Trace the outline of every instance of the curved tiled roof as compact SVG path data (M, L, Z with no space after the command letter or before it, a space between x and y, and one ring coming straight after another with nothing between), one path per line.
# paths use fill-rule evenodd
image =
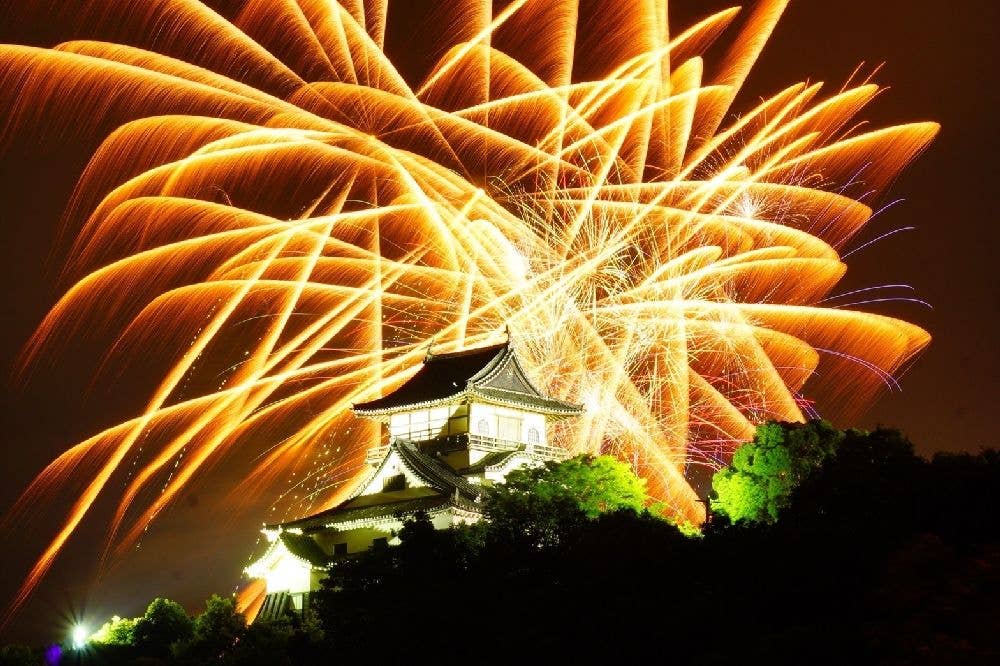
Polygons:
M469 391L470 394L484 399L489 402L494 402L505 405L517 407L528 405L539 411L557 414L574 415L581 413L582 409L580 406L553 398L537 395L527 394L494 387L477 387Z
M483 491L481 487L471 483L465 478L459 475L452 469L434 457L425 453L414 443L404 440L397 439L390 445L396 447L400 454L403 463L413 472L431 486L448 495L452 495L457 491L459 495L469 500L476 501Z
M506 405L530 408L555 415L567 416L582 413L580 406L543 395L529 382L509 342L503 344L438 355L430 354L422 367L408 380L393 392L379 399L355 405L353 409L357 415L372 416L410 408L420 408L452 402L458 399L471 396Z
M466 390L468 380L477 375L485 369L507 349L507 343L503 344L446 354L430 355L418 372L395 391L381 398L365 403L358 404L353 407L354 412L360 414L444 399L462 394Z
M314 566L326 566L330 559L311 536L298 534L287 532L282 532L279 537L285 546L292 555L307 561Z
M399 454L401 462L414 474L422 479L435 494L428 496L396 495L390 499L393 493L379 495L380 501L376 504L358 504L359 500L373 496L357 496L331 509L300 519L276 525L268 525L265 529L308 529L337 523L391 516L397 513L408 513L419 510L428 510L446 505L470 511L480 512L477 501L483 490L480 486L473 484L436 458L424 452L414 443L404 440L393 440L390 444L390 451L395 450Z
M515 456L519 454L519 451L501 451L490 453L486 455L477 463L464 468L459 471L463 474L481 474L490 468L499 467Z
M471 502L455 502L453 498L441 495L434 495L398 501L393 503L358 507L346 507L342 505L326 511L279 525L284 529L300 529L307 530L324 527L332 524L374 519L402 514L408 514L421 510L428 511L451 504L465 510L479 511ZM302 538L312 539L307 535L302 535ZM282 532L283 538L288 532Z

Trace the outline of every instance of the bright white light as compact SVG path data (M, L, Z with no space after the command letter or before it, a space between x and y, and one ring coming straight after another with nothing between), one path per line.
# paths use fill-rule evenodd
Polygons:
M496 248L498 252L497 259L509 270L509 276L516 281L526 280L530 267L528 260L510 240L492 223L484 219L476 219L471 223L480 238L485 238L484 246Z
M760 211L759 203L747 193L742 193L734 204L735 211L739 216L747 218L755 218Z
M590 389L583 394L581 401L584 407L585 412L589 414L599 414L602 409L602 401L599 392L595 389Z
M74 649L81 649L87 644L88 632L84 625L79 624L74 626L72 633L72 641Z

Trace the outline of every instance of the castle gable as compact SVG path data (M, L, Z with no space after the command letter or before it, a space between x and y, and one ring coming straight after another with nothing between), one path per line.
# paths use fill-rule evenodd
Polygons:
M543 395L534 387L521 366L509 340L503 344L442 354L429 353L424 363L413 376L394 391L376 400L353 406L355 414L388 422L393 414L413 413L426 409L458 404L464 401L483 400L508 407L521 408L557 417L579 415L583 407Z
M406 465L398 446L390 445L386 451L386 455L374 472L352 496L356 497L380 494L388 490L400 490L407 488L423 487L429 485L426 479L411 469L411 465Z
M492 388L540 397L541 395L528 380L513 354L509 353L481 379L474 379L470 383L477 387L486 388Z

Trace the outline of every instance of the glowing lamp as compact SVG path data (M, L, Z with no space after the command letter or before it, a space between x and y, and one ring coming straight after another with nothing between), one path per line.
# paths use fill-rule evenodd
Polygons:
M88 632L85 626L81 624L78 624L73 627L72 634L72 644L74 649L81 649L87 644Z

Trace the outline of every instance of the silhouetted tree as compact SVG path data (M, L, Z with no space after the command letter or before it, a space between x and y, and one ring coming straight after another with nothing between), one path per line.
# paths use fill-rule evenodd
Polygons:
M0 666L37 666L40 662L40 655L29 647L22 645L7 645L0 649Z
M602 530L612 532L640 557L662 557L668 544L683 539L675 527L643 510L647 499L644 484L628 466L608 456L579 456L569 460L511 472L505 483L487 488L483 502L484 520L476 524L437 531L424 513L407 520L399 533L400 545L391 549L371 550L338 565L318 599L331 652L343 658L362 657L371 649L372 627L393 626L393 640L401 645L411 641L428 647L431 642L424 625L411 619L426 614L428 600L437 600L446 616L448 656L467 655L469 659L484 660L478 637L486 626L506 626L516 616L519 636L538 645L548 641L560 621L553 611L577 593L579 581L609 580L626 569L614 563L623 556L599 536ZM464 608L471 597L473 608ZM485 597L476 592L489 590Z
M305 660L293 662L289 654L289 646L294 630L288 618L270 621L256 622L250 625L241 639L229 652L226 662L235 666L292 666L301 663L316 663L315 660Z
M198 664L221 660L242 637L246 629L246 624L243 616L236 612L232 598L226 598L213 594L206 602L205 610L194 619L192 637L188 640L174 645L174 653L180 660Z
M588 663L670 658L686 664L779 663L841 664L848 663L921 664L992 663L1000 652L1000 625L993 607L1000 588L1000 529L995 514L1000 486L1000 454L940 454L929 463L916 456L908 439L896 430L834 432L826 423L773 425L762 429L747 455L766 454L743 468L765 478L764 471L781 470L780 493L765 494L777 513L763 508L764 520L717 521L696 538L684 537L675 526L643 509L633 481L606 483L619 475L596 474L597 489L588 487L592 459L585 458L511 475L512 485L492 487L483 503L494 520L437 531L426 514L411 515L399 532L400 546L366 552L338 564L325 590L314 595L322 631L310 615L254 624L241 632L228 600L215 598L195 622L191 646L202 640L214 648L199 654L179 650L173 662L263 666L362 661L385 655L435 655L442 660L508 663L519 660ZM165 661L162 651L115 651L106 645L74 654L87 664L135 663L136 657Z
M135 624L134 633L135 646L141 654L153 656L168 656L172 644L192 638L193 622L180 604L169 599L157 598L150 603L145 613Z
M835 455L811 474L796 488L783 518L785 529L817 529L841 535L845 543L863 544L865 548L877 548L880 542L894 543L898 535L912 533L926 522L929 499L936 495L928 479L926 462L914 454L912 443L898 430L879 428L872 432L848 430Z
M934 498L934 502L926 502L926 515L934 520L934 530L954 541L964 543L996 542L1000 535L1000 519L996 516L1000 502L1000 450L985 450L975 455L967 453L937 453L930 462L929 473L932 479L930 491Z

